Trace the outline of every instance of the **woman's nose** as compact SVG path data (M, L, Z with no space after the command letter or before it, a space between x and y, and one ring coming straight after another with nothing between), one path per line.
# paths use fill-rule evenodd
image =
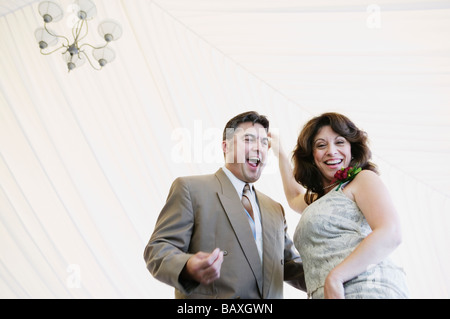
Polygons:
M337 150L336 152L336 147L334 145L330 144L329 143L327 150L327 155L332 155L336 154Z

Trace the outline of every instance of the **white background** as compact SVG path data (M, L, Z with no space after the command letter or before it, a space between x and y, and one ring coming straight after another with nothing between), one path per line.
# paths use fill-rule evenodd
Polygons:
M393 256L406 270L412 296L416 298L449 298L449 235L450 189L450 40L450 1L393 0L389 1L337 0L304 1L296 0L95 0L98 15L90 23L89 42L96 45L102 42L95 29L102 19L111 18L121 22L124 37L110 46L116 51L117 59L99 73L87 64L69 74L59 52L49 56L40 55L33 31L43 24L37 9L38 1L0 0L0 298L173 298L173 289L153 279L146 269L142 254L173 179L182 175L213 173L224 163L220 152L221 132L226 122L238 113L253 109L269 117L272 128L278 130L285 148L291 150L304 123L312 117L326 111L342 112L368 133L374 157L403 221L403 243ZM256 187L282 203L286 210L289 232L293 233L300 217L287 206L274 156ZM73 15L68 1L60 1L66 16L51 28L69 36L68 22ZM285 298L305 298L305 294L286 287Z

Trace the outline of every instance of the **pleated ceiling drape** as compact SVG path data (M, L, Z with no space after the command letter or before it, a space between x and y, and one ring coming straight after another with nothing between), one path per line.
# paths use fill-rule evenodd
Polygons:
M0 298L173 298L173 289L153 279L145 267L142 255L172 181L178 176L211 173L223 165L221 134L226 121L242 111L255 110L269 117L272 128L278 132L285 149L291 150L302 126L308 119L325 111L343 112L368 133L376 163L401 215L403 226L403 243L393 256L406 270L412 296L418 298L446 298L450 297L449 254L450 170L446 162L450 155L450 1L369 1L169 0L96 0L98 15L92 22L94 26L107 17L121 22L124 32L123 37L111 46L116 52L117 59L98 73L86 65L69 73L59 53L48 56L40 55L33 31L43 24L37 10L38 1L2 1L0 6ZM291 236L300 217L290 210L285 199L274 155L256 187L283 203ZM289 298L306 298L305 294L286 286L284 295ZM93 26L88 37L92 42L102 43ZM65 19L54 29L67 33ZM67 10L71 2L63 0L59 3Z

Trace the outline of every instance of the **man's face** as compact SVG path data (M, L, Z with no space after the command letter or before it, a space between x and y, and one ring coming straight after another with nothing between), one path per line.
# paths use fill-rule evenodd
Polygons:
M228 168L236 177L245 182L251 183L255 182L260 178L262 171L265 166L269 147L269 141L265 128L259 123L246 122L240 124L231 138L223 142L223 150L225 154L226 168Z

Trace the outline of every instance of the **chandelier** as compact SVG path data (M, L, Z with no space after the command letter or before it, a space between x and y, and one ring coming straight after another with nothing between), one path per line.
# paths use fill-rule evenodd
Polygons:
M45 55L49 55L61 50L62 56L67 65L69 72L74 69L83 65L87 60L92 67L97 70L101 70L105 65L111 62L115 59L115 52L108 46L111 42L119 39L122 34L122 29L120 25L113 20L106 20L101 22L98 26L98 32L105 42L104 44L95 46L91 44L82 42L88 34L89 30L89 21L93 19L97 12L95 4L90 0L76 0L69 8L72 13L67 22L71 29L72 40L63 35L59 35L48 27L49 24L60 21L64 17L64 12L60 5L53 1L43 1L38 5L38 10L44 21L44 26L36 29L35 36L39 46L41 54ZM51 47L56 46L61 39L63 43L51 51L46 51ZM89 47L92 59L86 51ZM97 63L91 61L94 59Z

